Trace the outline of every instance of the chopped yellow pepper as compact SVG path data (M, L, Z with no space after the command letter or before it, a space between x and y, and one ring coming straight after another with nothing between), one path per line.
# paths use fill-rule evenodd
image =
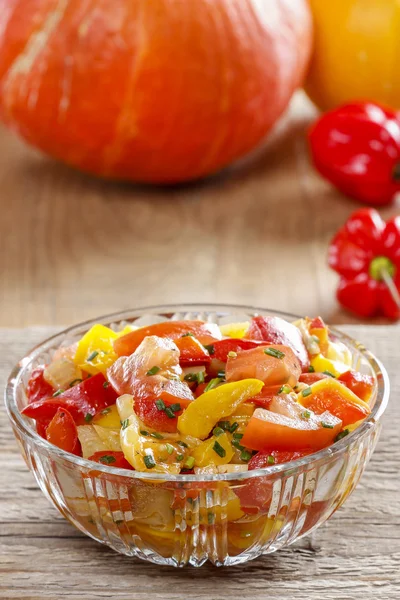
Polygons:
M219 326L222 335L227 336L232 338L241 339L245 336L250 326L250 322L241 322L237 323L232 323Z
M311 366L315 368L315 372L321 372L328 371L336 377L349 370L349 368L347 364L338 361L325 358L321 353L311 359Z
M197 438L205 439L216 424L220 420L230 416L245 401L259 393L264 385L262 381L255 379L245 379L240 381L225 384L206 392L191 402L178 419L178 430L185 435L191 435Z
M83 370L93 375L99 372L106 373L108 367L112 365L118 357L114 351L113 346L114 340L130 332L131 328L127 326L120 333L115 332L109 328L100 324L96 324L82 337L78 344L74 359L74 362Z
M92 422L93 425L97 425L108 429L112 429L119 430L121 426L120 416L116 405L113 405L106 408L99 413L95 416Z
M203 442L192 451L192 455L195 460L195 466L200 467L204 467L213 464L217 466L229 463L234 454L230 439L226 433L223 433L218 436L213 435L210 438Z

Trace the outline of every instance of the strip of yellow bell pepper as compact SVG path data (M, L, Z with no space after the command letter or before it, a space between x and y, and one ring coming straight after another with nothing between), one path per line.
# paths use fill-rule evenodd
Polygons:
M115 332L109 328L100 324L96 324L82 337L78 344L74 359L74 362L83 370L93 375L99 372L105 374L109 366L113 364L118 357L115 353L113 347L113 341L131 331L131 327L127 326L120 332Z
M178 430L184 435L191 435L197 438L205 439L218 421L230 416L243 402L256 395L260 392L264 384L262 381L255 379L246 379L240 381L225 384L206 392L193 401L189 405L178 419Z
M325 358L321 353L311 359L311 366L314 367L315 372L321 372L328 371L336 377L338 377L343 373L349 370L348 365L338 361Z
M195 466L200 467L204 467L213 464L216 466L227 464L233 458L234 452L231 442L226 433L224 433L218 436L213 435L208 439L203 442L192 451L192 455L195 460Z
M240 339L244 337L248 330L250 326L250 322L241 322L237 323L233 323L221 325L219 327L222 335L227 336L233 338Z

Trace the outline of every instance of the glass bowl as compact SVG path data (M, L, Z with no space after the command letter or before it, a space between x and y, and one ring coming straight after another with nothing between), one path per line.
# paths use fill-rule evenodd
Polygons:
M170 475L134 472L103 465L74 456L52 445L38 435L32 420L20 414L27 402L25 388L32 372L39 365L50 362L57 348L75 343L93 324L100 322L117 331L127 324L144 325L168 319L200 319L214 323L243 322L258 314L276 315L291 320L297 317L272 310L242 306L200 305L163 306L124 311L74 326L43 342L22 359L11 373L5 395L7 411L22 454L43 492L64 517L84 533L120 553L161 564L181 567L188 564L199 567L208 560L219 567L239 564L288 545L317 528L340 507L356 486L374 449L379 434L381 418L388 402L389 390L388 376L383 366L363 345L338 331L332 330L332 335L347 345L352 354L354 368L373 375L376 381L372 412L358 429L332 446L292 462L247 472L212 475ZM255 494L263 499L263 509L244 513L239 500Z

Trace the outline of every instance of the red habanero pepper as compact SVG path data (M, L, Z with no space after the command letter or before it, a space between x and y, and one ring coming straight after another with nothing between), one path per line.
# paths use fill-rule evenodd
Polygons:
M383 315L391 319L400 319L400 214L385 223L376 210L364 208L353 213L343 227L339 230L330 244L328 260L330 267L340 275L340 281L337 293L338 300L342 306L362 317L371 317L379 315Z
M361 102L345 105L326 113L314 124L309 133L309 142L312 159L317 170L338 189L347 195L367 204L382 205L390 203L396 193L400 191L400 121L395 112L374 103Z

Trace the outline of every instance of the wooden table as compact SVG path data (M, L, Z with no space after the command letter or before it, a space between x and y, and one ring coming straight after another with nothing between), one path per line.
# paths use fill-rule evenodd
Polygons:
M346 327L348 332L367 344L386 364L391 379L392 393L380 441L365 474L353 495L329 521L310 536L283 550L238 567L219 569L206 565L199 569L188 568L181 570L161 567L119 555L79 533L49 505L20 456L4 411L0 411L0 599L5 600L96 600L113 598L135 600L161 599L166 600L236 600L242 596L252 600L398 600L400 596L400 435L400 413L398 409L400 394L400 327L354 327ZM49 327L23 330L0 329L0 380L4 381L13 364L31 346L53 332Z
M337 278L326 266L327 245L334 233L358 205L343 197L316 175L309 164L304 134L316 112L302 95L298 95L286 117L278 127L269 143L250 160L207 181L179 187L155 188L99 181L54 162L29 149L4 129L0 134L0 326L20 327L31 324L67 324L124 308L162 303L195 301L246 303L313 315L319 313L332 322L350 321L350 317L339 310L334 295ZM382 211L385 218L397 211L392 207Z

